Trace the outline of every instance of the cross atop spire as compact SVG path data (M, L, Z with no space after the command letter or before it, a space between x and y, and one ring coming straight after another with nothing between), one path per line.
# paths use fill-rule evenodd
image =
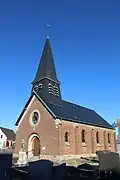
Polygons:
M54 61L52 52L50 42L49 37L47 37L46 40L42 54L40 63L34 80L32 83L33 84L41 80L42 79L46 78L51 80L57 83L59 83L56 72Z
M49 32L51 25L47 24L46 27L46 39L49 39L50 31Z

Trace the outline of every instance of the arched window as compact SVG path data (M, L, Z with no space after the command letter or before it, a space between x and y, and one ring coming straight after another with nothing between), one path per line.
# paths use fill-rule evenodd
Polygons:
M108 143L110 143L110 133L108 133Z
M85 143L85 130L82 130L81 137L82 135L82 143Z
M65 137L65 142L68 142L68 132L65 132L65 136L64 139Z
M99 143L99 134L100 133L96 132L96 142Z

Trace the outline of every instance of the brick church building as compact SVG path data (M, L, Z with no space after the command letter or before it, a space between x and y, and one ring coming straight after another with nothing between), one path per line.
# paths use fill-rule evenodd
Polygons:
M18 154L21 148L21 144L24 144L24 147L29 157L42 155L40 156L50 158L53 157L79 157L83 155L87 156L95 154L97 150L106 150L115 151L115 134L113 129L111 125L93 110L70 102L68 102L62 99L60 88L60 83L57 77L56 71L49 38L47 38L45 44L42 54L39 66L35 77L32 83L32 90L31 94L20 115L16 122L17 129L16 134L16 143L15 152Z

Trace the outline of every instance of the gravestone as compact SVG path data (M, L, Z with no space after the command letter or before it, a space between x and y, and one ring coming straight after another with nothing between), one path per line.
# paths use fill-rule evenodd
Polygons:
M77 179L81 180L79 179L83 180L86 179L90 179L91 176L93 180L94 177L95 179L95 171L94 169L92 170L87 169L87 166L86 169L83 169L72 166L66 166L63 164L55 167L53 167L53 171L52 180L57 180L55 179L59 180L63 180L72 179L77 180Z
M11 174L12 180L30 180L28 171L23 169L21 168L23 167L19 168L12 167L11 170Z
M104 153L105 152L99 154L99 166L100 170L108 170L118 168L120 169L120 167L119 154L114 152Z
M28 173L29 171L30 179L33 180L40 180L38 179L43 180L51 180L52 174L52 172L53 162L48 160L40 160L33 162L29 162Z
M79 164L81 165L77 166L77 168L82 169L90 170L94 170L95 169L94 166L93 166L89 164L85 163L83 164Z
M12 153L6 152L1 152L0 155L0 179L3 180L9 180L10 178L10 170L12 166Z
M66 163L64 163L58 166L53 167L52 173L53 171L52 176L52 180L61 180L65 179L68 173L69 167L70 166L66 166Z

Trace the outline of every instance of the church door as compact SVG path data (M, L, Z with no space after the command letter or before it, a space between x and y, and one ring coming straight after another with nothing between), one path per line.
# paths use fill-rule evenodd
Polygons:
M33 155L35 156L39 156L40 154L40 141L38 137L35 137L33 140Z

